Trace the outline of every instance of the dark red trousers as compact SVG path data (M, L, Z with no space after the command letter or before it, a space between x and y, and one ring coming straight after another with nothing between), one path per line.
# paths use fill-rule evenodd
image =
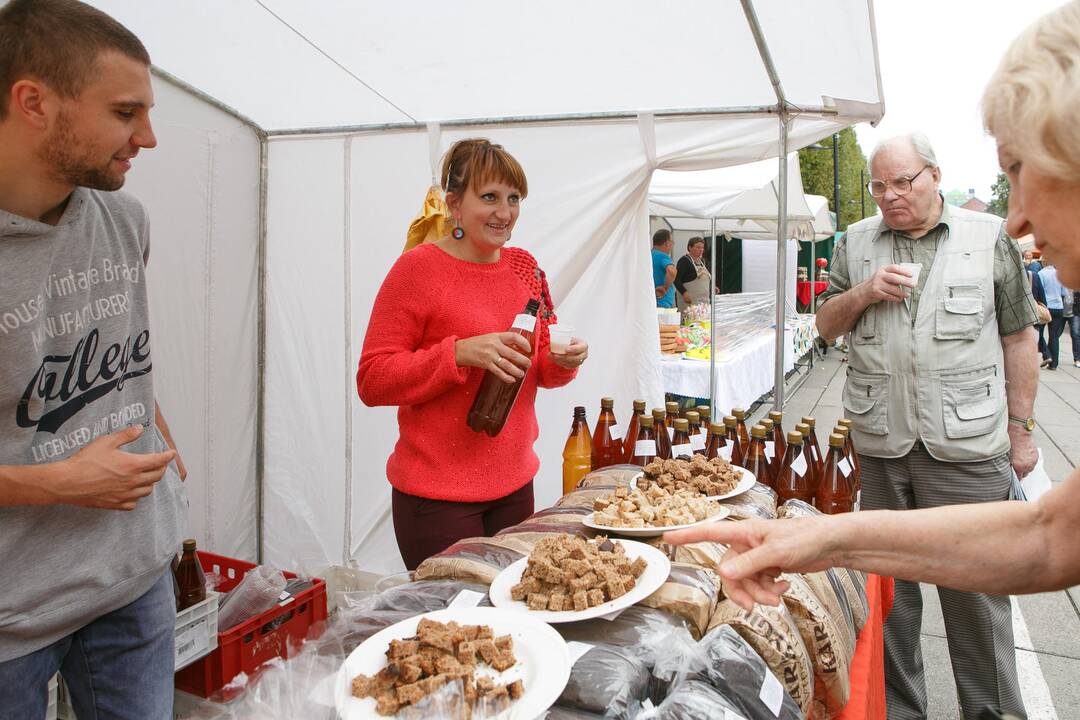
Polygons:
M531 481L523 487L507 496L490 501L473 503L444 501L418 497L392 489L392 509L395 533L400 553L407 569L413 570L425 559L442 551L462 538L493 535L504 528L520 523L532 514L534 504L533 485Z

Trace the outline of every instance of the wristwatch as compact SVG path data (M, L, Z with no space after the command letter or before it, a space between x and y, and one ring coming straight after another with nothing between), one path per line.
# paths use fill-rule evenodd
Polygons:
M1030 433L1034 430L1036 423L1033 417L1031 417L1024 419L1009 415L1008 418L1008 422L1021 426Z

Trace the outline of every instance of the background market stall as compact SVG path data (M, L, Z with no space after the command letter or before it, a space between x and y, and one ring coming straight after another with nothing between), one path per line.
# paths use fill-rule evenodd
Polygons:
M856 122L875 122L884 113L870 0L836 0L811 6L775 0L692 1L667 7L640 0L575 3L568 0L506 8L486 0L417 7L401 3L251 2L91 0L139 34L154 57L158 148L139 157L127 188L146 203L152 219L151 301L158 394L189 469L190 532L205 549L300 569L350 563L381 572L400 567L390 522L389 488L382 469L397 436L394 409L362 407L353 381L371 302L434 175L438 159L453 140L481 134L503 144L524 163L531 191L512 243L533 252L549 276L558 310L592 345L592 357L572 387L540 395L537 504L543 507L557 497L559 451L571 407L582 399L613 395L623 417L632 398L663 399L647 248L649 180L656 169L708 169L782 156ZM678 53L656 51L656 37L683 37L689 27L723 28L724 43L687 43Z

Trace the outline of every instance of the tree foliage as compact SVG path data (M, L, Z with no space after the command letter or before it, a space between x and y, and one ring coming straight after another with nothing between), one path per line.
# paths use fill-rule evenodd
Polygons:
M839 133L839 178L841 206L840 223L841 230L862 218L863 206L868 217L878 211L872 199L864 185L870 180L867 160L858 143L854 129L849 127ZM799 151L799 155L804 191L809 194L821 195L828 198L830 210L834 209L833 196L833 172L832 153L833 135L822 140L818 144L829 150L804 148ZM860 205L860 197L864 200L864 205ZM860 170L864 174L860 180Z
M999 172L995 181L992 187L992 198L988 205L987 212L997 215L1002 218L1007 217L1008 203L1011 186L1007 176L1003 173Z

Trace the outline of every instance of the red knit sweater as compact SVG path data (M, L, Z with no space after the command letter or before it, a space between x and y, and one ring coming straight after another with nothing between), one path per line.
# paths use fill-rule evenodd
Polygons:
M532 447L539 434L534 407L537 387L562 387L577 374L551 362L547 324L555 322L535 259L519 248L503 248L497 264L478 264L456 259L434 245L422 245L402 255L390 270L376 297L356 377L360 398L367 406L398 405L399 439L387 463L387 478L397 490L418 497L461 502L482 502L504 497L530 482L540 465ZM455 341L478 335L506 331L531 298L540 300L538 346L514 407L502 431L494 439L470 429L465 421L484 371L456 366Z

